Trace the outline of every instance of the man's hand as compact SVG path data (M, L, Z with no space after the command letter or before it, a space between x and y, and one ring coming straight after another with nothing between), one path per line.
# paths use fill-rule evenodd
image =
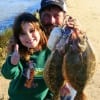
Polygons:
M78 20L77 19L70 16L69 16L67 20L67 23L66 23L68 27L76 29L81 30L81 26Z
M14 51L11 57L11 64L16 65L17 65L20 59L19 50L19 46L20 45L16 44L14 50Z

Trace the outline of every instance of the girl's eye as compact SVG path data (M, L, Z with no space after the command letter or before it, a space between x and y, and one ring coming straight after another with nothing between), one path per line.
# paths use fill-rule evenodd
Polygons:
M31 32L29 33L32 33L36 31L33 29L29 31Z

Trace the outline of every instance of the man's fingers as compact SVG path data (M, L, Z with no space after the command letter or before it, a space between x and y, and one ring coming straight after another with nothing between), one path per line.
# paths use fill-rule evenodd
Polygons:
M81 28L81 26L78 20L70 16L69 17L67 23L68 27L69 27L80 30Z
M67 22L68 27L73 28L74 26L74 17L73 19L70 15Z

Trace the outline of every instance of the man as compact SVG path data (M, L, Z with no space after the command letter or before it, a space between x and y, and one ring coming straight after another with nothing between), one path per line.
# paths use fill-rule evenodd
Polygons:
M41 0L41 7L39 11L40 17L40 21L42 25L44 30L47 37L48 38L49 38L51 30L56 26L61 26L61 27L65 24L66 12L67 10L66 5L64 1L65 0Z
M63 26L65 22L64 23L66 15L67 8L66 10L66 5L64 1L65 0L42 0L41 3L41 7L39 11L40 16L40 20L43 27L47 36L48 37L49 37L51 30L56 26Z
M41 7L39 11L40 17L40 21L42 25L44 30L47 37L48 39L49 37L51 32L54 27L58 26L63 27L65 24L70 26L74 24L73 23L72 17L69 17L70 21L69 19L69 23L66 23L67 18L66 20L67 15L66 17L67 11L66 5L64 1L65 0L41 0ZM66 86L64 86L65 91L69 91L68 90L69 86L68 85L67 90L66 89L65 90ZM70 92L70 89L69 90ZM76 94L76 91L75 92Z

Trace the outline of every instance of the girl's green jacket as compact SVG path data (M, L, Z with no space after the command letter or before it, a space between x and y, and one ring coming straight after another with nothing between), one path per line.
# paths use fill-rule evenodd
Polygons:
M27 62L26 62L22 60L21 59L17 65L12 65L10 61L11 59L11 55L8 56L5 62L2 67L2 71L1 69L2 74L6 79L10 79L11 81L9 87L8 93L10 98L10 100L45 100L44 98L46 97L49 89L47 87L44 81L43 76L43 72L45 65L45 63L50 53L50 52L47 48L43 50L35 53L32 55L30 59L33 63L34 69L35 69L35 73L32 87L30 88L25 87L25 84L24 86L26 79L26 73L28 66Z

